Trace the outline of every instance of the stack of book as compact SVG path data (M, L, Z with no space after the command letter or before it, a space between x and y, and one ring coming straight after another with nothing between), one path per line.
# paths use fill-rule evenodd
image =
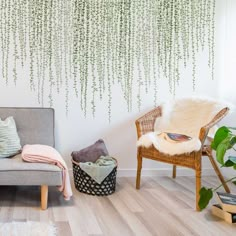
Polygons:
M227 193L221 193L217 192L217 197L219 204L216 204L212 206L212 214L217 216L225 220L226 222L231 223L236 223L236 195L231 194Z

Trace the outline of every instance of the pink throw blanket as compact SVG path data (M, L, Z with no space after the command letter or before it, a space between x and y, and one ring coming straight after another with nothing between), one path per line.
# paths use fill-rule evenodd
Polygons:
M61 156L53 147L45 145L40 145L37 144L33 145L26 145L23 147L22 154L22 159L27 162L40 163L46 163L50 164L55 165L62 169L63 176L62 185L58 187L59 191L63 192L63 193L65 200L69 200L72 195L72 193L69 175L67 166L65 162Z

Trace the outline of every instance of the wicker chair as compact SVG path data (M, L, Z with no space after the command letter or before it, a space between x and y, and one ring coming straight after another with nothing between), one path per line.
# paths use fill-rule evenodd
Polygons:
M212 155L212 151L210 145L204 145L205 140L207 136L209 129L217 123L224 117L225 117L229 110L230 109L226 107L219 112L209 123L202 127L199 131L199 138L202 144L202 148L198 151L196 151L189 153L185 153L181 155L169 155L162 153L155 149L153 145L149 148L142 147L138 147L137 154L137 170L136 185L136 189L140 189L140 181L142 165L142 158L144 157L150 159L167 163L173 164L173 172L172 177L175 178L176 176L176 166L181 166L190 168L195 170L196 182L196 210L199 211L198 203L199 197L199 191L201 187L201 162L202 156L208 156L213 167L224 187L226 192L230 192L230 191L216 163ZM144 134L154 131L154 125L156 118L162 114L161 107L157 107L138 119L137 118L136 123L137 133L138 139Z

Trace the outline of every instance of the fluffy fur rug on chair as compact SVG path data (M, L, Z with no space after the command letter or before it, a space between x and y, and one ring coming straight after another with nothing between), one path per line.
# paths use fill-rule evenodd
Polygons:
M209 123L219 111L229 105L218 101L210 99L200 98L195 97L193 98L185 98L173 100L165 103L161 105L162 112L162 116L157 118L154 125L154 131L141 136L137 143L138 146L143 146L147 148L152 145L161 152L171 155L173 155L185 153L189 153L193 151L198 151L201 147L201 143L199 139L199 134L201 127ZM182 134L190 136L192 139L182 142L178 142L174 143L167 140L160 134L164 132ZM209 136L213 136L215 132L216 128L212 128L209 132Z

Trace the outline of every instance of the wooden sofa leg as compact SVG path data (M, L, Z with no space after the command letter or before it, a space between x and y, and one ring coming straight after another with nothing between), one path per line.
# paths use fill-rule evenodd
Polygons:
M136 184L136 189L140 189L140 180L141 176L142 162L142 156L138 151L137 158L137 169Z
M47 208L48 194L48 186L46 185L42 185L41 188L41 208L42 210L46 210Z
M173 165L173 167L172 178L176 178L176 165Z

